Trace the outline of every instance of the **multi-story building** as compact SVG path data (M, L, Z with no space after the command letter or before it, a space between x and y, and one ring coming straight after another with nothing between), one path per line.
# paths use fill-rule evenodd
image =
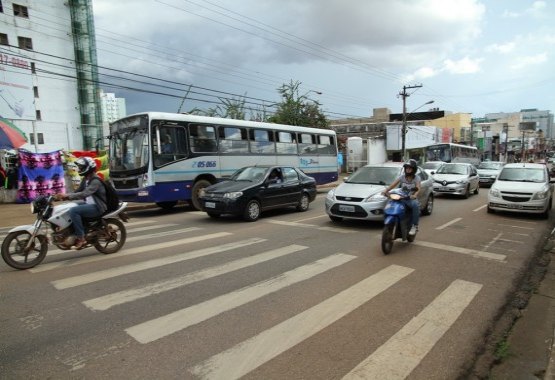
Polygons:
M126 116L126 103L124 98L116 98L114 93L105 93L101 91L100 95L102 114L102 119L104 123L110 123Z
M39 152L46 152L62 149L91 149L102 134L101 114L92 5L92 0L25 0L5 1L0 2L0 91L0 116L12 122L28 136L28 143L21 148Z

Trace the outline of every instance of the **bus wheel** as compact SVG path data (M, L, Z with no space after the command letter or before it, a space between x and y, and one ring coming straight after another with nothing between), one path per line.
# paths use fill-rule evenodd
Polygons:
M156 205L161 208L167 210L169 210L173 208L177 203L177 201L168 201L166 202L157 202Z
M192 190L192 206L197 210L202 210L202 205L199 198L199 194L200 190L207 187L211 185L211 183L207 180L200 180L194 183Z

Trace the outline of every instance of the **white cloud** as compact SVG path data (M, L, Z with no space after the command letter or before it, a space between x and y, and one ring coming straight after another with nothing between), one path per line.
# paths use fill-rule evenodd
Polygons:
M466 57L458 61L455 61L448 59L444 61L444 70L452 74L469 74L476 73L480 71L480 64L483 59L471 59Z
M515 42L506 42L508 43L500 44L493 44L486 47L486 51L489 52L494 52L503 54L507 54L513 51L514 51L516 45Z
M543 53L537 54L533 56L529 56L516 58L512 64L509 67L514 70L518 70L526 68L530 66L543 64L543 63L547 62L548 58L547 53Z

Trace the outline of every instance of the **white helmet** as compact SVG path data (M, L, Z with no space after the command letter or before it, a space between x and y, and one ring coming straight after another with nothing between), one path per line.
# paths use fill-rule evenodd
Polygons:
M82 158L78 158L75 162L76 167L77 165L78 173L79 175L84 176L91 172L94 172L96 168L96 164L94 160L92 158L88 157L80 157Z

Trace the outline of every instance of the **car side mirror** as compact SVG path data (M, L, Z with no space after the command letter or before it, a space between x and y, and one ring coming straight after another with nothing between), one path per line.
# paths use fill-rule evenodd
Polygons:
M431 171L431 173L429 174L434 175L435 173L435 171Z

